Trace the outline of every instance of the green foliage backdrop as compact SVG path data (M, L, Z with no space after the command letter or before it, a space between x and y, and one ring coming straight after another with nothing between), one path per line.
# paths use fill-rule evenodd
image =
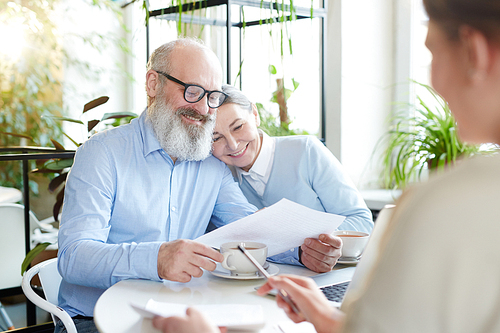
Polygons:
M52 18L56 1L24 1L22 2L1 2L0 7L0 22L11 29L23 29L26 46L18 59L12 59L6 54L0 52L0 131L6 133L16 133L28 136L24 138L11 135L0 135L0 145L5 146L33 145L46 146L50 143L50 138L60 139L62 134L61 125L44 116L53 115L60 116L62 112L62 98L61 69L63 54ZM0 184L4 186L20 187L21 182L21 164L14 162L0 164ZM32 189L36 192L36 184L30 184Z
M3 34L16 34L20 32L24 39L24 46L18 57L13 57L10 53L10 45L0 44L0 146L52 146L51 140L61 142L63 135L61 122L56 119L64 115L62 98L63 84L67 90L76 88L63 82L65 64L80 68L88 75L95 71L88 63L75 59L63 46L63 40L67 38L80 40L86 45L102 53L108 43L117 44L123 51L128 52L123 39L97 33L74 34L61 31L58 25L61 15L65 15L63 2L59 0L27 0L23 1L0 1L0 27L4 28ZM0 185L22 188L21 163L16 162L0 163ZM89 6L109 10L120 20L120 12L117 4L109 0L93 0L85 3ZM36 184L30 180L30 188L35 195L38 191ZM35 167L36 162L32 161L31 169Z

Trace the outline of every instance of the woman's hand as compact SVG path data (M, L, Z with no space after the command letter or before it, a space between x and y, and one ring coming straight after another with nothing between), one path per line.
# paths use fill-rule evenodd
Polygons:
M153 326L165 333L189 333L193 332L206 333L224 333L228 330L225 328L218 328L213 324L200 312L193 308L188 308L186 311L186 316L184 317L175 316L171 317L163 317L157 316L153 318Z
M342 326L344 319L344 314L339 310L332 307L326 298L312 279L293 275L281 275L268 278L270 279L256 292L260 295L264 295L273 289L284 289L301 313L295 313L285 301L278 295L277 300L278 306L283 309L291 320L297 323L305 320L311 322L315 327L318 333L333 332L339 332Z

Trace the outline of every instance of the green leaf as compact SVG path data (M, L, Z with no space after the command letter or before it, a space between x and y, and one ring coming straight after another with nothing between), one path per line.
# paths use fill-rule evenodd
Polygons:
M116 119L128 117L133 117L135 118L139 116L135 113L131 112L116 112L114 113L105 113L102 118L101 121L103 121L109 119Z
M64 151L65 149L63 145L52 139L50 139L57 151L58 150L62 150Z
M53 243L47 242L43 242L45 243L41 243L37 244L31 251L30 250L24 259L21 266L21 275L22 275L27 271L28 267L36 256L45 250L48 246L52 244Z
M8 132L0 132L0 134L3 134L16 137L29 139L29 140L33 141L33 138L31 136L20 134Z
M89 121L87 127L88 125L88 132L89 132L101 121L97 120L93 120Z
M54 170L61 170L65 168L70 167L73 165L73 159L59 159L57 160L52 160L46 163L44 166L45 169Z
M32 170L31 169L31 173L52 173L50 174L62 172L62 170L52 170L44 168L36 168Z
M269 65L268 69L269 73L273 75L277 74L277 71L275 66L273 65Z
M56 197L56 202L53 207L53 216L55 221L58 222L59 222L58 217L64 200L65 186L63 186L63 187Z
M68 135L67 134L63 132L63 135L67 137L76 147L78 147L82 144L79 144L73 139Z
M48 118L56 120L65 121L81 124L83 125L84 123L80 120L70 118L66 117L47 116L43 116L43 118Z
M89 102L84 105L83 113L84 113L96 107L105 103L109 100L109 97L105 96L102 96Z
M64 182L66 181L68 173L67 172L59 175L50 181L48 188L49 192L52 193Z

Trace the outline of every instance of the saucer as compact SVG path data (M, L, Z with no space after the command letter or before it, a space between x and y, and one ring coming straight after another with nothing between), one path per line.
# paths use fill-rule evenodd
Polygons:
M245 280L261 279L265 278L264 276L259 273L258 275L239 275L241 276L235 275L231 275L231 273L221 267L217 266L216 270L209 272L215 276L228 279ZM272 276L278 274L279 270L278 266L269 263L268 267L264 266L267 272Z
M337 262L337 264L351 265L359 263L360 259L361 259L360 257L356 259L345 259L341 257Z

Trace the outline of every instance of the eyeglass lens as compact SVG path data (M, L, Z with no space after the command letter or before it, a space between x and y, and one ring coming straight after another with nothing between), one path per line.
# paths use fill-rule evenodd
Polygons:
M193 103L197 102L202 99L206 92L203 88L195 85L189 85L185 90L184 96L187 102ZM224 102L225 96L222 92L214 91L208 93L208 103L209 107L213 108L217 108Z

